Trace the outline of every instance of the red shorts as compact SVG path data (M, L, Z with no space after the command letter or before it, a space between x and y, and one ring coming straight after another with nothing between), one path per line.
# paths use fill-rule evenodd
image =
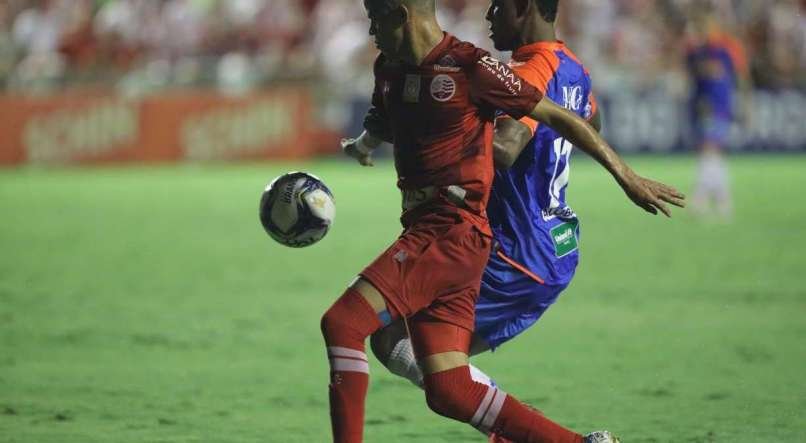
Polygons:
M394 313L406 317L417 314L416 319L424 321L446 322L471 331L474 326L474 312L482 275L487 262L492 240L457 213L432 213L420 217L405 230L398 240L394 243L361 273L383 296Z

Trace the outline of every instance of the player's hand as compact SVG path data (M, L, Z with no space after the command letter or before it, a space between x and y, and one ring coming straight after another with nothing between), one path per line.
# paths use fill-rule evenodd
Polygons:
M340 143L345 154L356 159L362 166L374 166L371 151L367 151L363 150L358 147L357 139L353 138L343 138Z
M659 211L668 217L671 217L671 212L666 203L682 208L685 207L685 195L674 188L659 182L641 177L631 171L618 181L629 198L638 206L650 213L655 214Z

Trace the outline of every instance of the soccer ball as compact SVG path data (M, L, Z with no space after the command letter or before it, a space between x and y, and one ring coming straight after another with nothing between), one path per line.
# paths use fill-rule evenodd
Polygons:
M335 207L332 193L320 179L304 172L290 172L276 178L265 188L260 201L259 215L262 226L273 239L284 245L295 248L307 247L321 240L327 233L335 217Z

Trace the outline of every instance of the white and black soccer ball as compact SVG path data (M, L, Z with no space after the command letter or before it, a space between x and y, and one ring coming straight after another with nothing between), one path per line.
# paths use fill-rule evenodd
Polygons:
M274 240L289 247L300 248L312 245L322 239L327 233L335 217L335 206L333 196L328 187L318 177L302 172L289 172L274 179L265 189L261 197L259 210L260 220L265 230Z

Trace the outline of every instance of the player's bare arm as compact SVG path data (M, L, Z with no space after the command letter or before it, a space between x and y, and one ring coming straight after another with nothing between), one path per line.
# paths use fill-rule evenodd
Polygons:
M685 207L684 195L672 187L637 175L607 143L590 124L578 116L555 103L547 98L543 98L529 116L534 119L550 126L559 132L575 146L581 149L591 156L611 173L627 195L635 204L650 213L657 214L659 210L668 217L672 217L667 203L679 207Z
M494 142L493 141L494 150L494 160L496 168L501 169L508 169L513 165L521 153L533 136L528 126L520 121L509 118L500 118L496 120ZM600 111L597 110L591 117L589 121L591 125L597 132L601 132L602 125Z
M532 138L532 134L530 128L521 122L511 118L500 118L496 121L495 130L495 134L493 142L495 167L499 169L508 169L513 165L525 147Z
M345 154L356 159L363 166L374 166L371 153L385 141L390 143L392 142L387 119L381 110L374 106L369 109L364 120L364 126L366 130L356 138L345 138L341 140L341 147Z
M356 159L361 166L374 166L374 163L372 159L372 152L384 141L379 137L374 135L368 131L364 131L361 135L355 138L345 138L341 140L341 147L345 154Z

